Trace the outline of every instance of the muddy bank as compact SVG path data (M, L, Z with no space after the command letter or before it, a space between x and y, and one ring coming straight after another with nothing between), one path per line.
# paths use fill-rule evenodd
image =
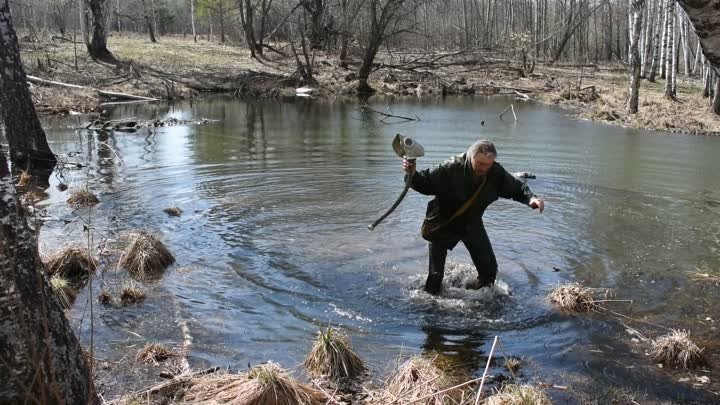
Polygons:
M451 95L516 95L518 102L531 101L561 105L576 113L580 118L622 126L685 133L715 135L720 134L720 120L710 111L708 99L702 97L702 83L699 78L682 78L678 84L678 98L674 102L663 97L664 82L651 83L643 80L640 95L640 113L633 115L627 114L624 107L627 90L626 68L621 65L546 65L539 63L531 71L500 52L392 53L380 52L369 84L381 95L428 97ZM305 85L297 73L295 59L273 53L260 60L250 58L248 52L239 45L224 45L174 37L164 37L154 45L142 36L114 36L109 38L109 48L123 63L119 66L91 61L80 44L49 39L43 43L21 43L23 58L28 74L41 78L91 88L86 90L33 84L31 88L38 111L43 114L59 114L100 112L104 103L128 100L98 94L94 89L165 100L192 99L213 92L229 93L253 98L295 96L297 87ZM354 95L357 84L356 75L359 57L351 58L349 69L339 67L335 56L317 52L313 69L317 83L311 86L313 97L329 97Z

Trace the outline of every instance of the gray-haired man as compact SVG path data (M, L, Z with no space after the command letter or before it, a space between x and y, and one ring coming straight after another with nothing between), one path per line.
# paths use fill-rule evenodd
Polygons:
M482 216L486 208L500 197L515 200L541 212L544 210L544 201L533 194L527 185L507 172L499 163L495 162L497 152L492 142L485 140L478 140L467 151L435 167L416 172L414 161L404 160L403 168L408 175L412 175L411 187L422 194L436 196L428 204L424 226L442 228L442 232L426 237L429 241L429 272L424 289L429 293L436 294L441 290L447 251L452 250L460 240L464 243L478 272L478 279L467 287L472 288L480 288L494 284L497 272L497 262L482 220ZM467 209L462 212L461 207L475 195L479 191ZM461 210L462 214L456 215Z

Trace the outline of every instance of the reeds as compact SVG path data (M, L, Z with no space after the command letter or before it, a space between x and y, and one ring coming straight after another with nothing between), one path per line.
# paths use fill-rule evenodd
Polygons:
M555 287L548 295L547 299L551 304L561 311L567 313L576 313L589 312L597 310L598 306L592 294L592 289L581 286L579 283L569 283Z
M99 203L98 197L91 192L87 190L81 189L73 191L67 201L71 205L77 208L91 207Z
M60 302L61 306L65 309L70 309L75 300L77 295L77 291L76 291L68 280L59 275L55 275L50 278L50 285L53 291Z
M135 279L142 280L160 275L167 267L175 262L175 257L159 239L143 230L129 235L130 242L120 258L119 265L130 273Z
M323 377L335 381L345 378L354 378L362 374L366 369L365 363L353 350L352 345L348 336L339 330L329 327L324 331L319 331L312 348L305 360L304 364L310 375L314 377Z
M178 357L179 355L176 351L169 348L168 347L158 343L151 343L140 349L136 355L136 360L142 363L155 365L159 365L159 363L174 357Z
M138 288L132 283L125 285L121 291L120 298L122 304L125 305L135 304L144 300L146 296L144 292Z
M97 269L97 265L87 249L75 247L68 247L52 253L48 258L45 264L48 273L51 277L58 276L77 286L84 284Z
M184 402L202 405L219 404L246 405L318 405L326 403L326 396L321 392L298 382L283 369L275 363L270 362L252 368L248 372L241 374L226 374L205 376L191 382L183 398Z
M652 341L650 353L653 359L663 364L686 369L707 365L702 353L704 349L701 348L691 340L688 331L680 330L674 330L670 333L662 336Z
M551 401L548 395L544 390L537 386L528 384L506 384L497 393L487 398L485 405L551 405Z
M411 403L431 405L441 405L456 399L448 394L432 395L453 385L456 380L452 375L435 364L435 356L415 356L403 363L388 379L383 390L380 394L378 405L392 403L398 404Z

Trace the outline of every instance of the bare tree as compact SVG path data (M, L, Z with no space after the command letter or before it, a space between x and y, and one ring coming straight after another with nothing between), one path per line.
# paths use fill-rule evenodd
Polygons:
M321 49L326 39L325 30L326 5L325 4L326 0L300 0L300 3L304 9L310 16L310 26L309 43L311 49Z
M263 50L256 39L255 35L254 22L255 11L256 7L251 0L237 0L238 6L240 13L241 24L245 35L245 39L252 58L257 58L257 55L262 56Z
M370 29L364 45L363 58L358 74L358 82L357 92L363 94L373 93L375 91L368 85L368 80L375 57L381 44L389 37L405 30L402 29L395 29L389 32L387 30L392 22L393 28L397 28L399 22L398 18L405 3L413 3L412 0L369 0L365 4L369 14Z
M630 79L629 96L627 104L627 111L633 115L638 112L638 105L640 78L641 63L639 49L639 43L642 27L642 16L644 4L644 0L632 0L632 18L631 57L631 72Z
M105 0L84 0L88 3L92 16L93 34L92 39L88 47L88 51L91 57L94 59L112 63L117 63L117 61L107 47L107 42L106 29L105 27L106 21L104 16Z
M569 0L566 12L566 20L564 24L564 31L553 56L550 63L553 63L559 60L568 42L578 28L601 7L609 3L605 0L599 2L587 11L583 12L583 0Z
M147 9L146 0L141 0L142 9L143 13L143 17L149 34L150 40L153 43L158 43L155 36L155 32L152 21L152 18Z

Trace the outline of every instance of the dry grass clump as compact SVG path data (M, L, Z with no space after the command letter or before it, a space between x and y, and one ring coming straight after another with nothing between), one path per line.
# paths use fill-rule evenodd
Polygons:
M184 401L202 405L219 404L246 405L318 405L326 403L326 399L323 393L308 386L301 384L275 363L269 363L256 366L243 374L226 374L205 376L191 382L183 398Z
M690 338L688 331L680 330L674 330L670 333L662 336L657 339L653 340L650 353L653 359L664 364L686 369L699 367L707 364L705 359L702 354L703 350L694 343Z
M520 368L522 363L520 359L512 357L510 357L505 359L505 361L504 365L506 369L512 373L516 373L518 372Z
M127 284L121 291L120 298L122 305L128 305L132 304L137 303L144 300L146 295L143 291L138 288L133 284Z
M136 361L138 361L147 364L159 365L159 363L174 357L178 357L179 355L176 351L158 343L153 343L145 346L139 350L136 356Z
M67 201L70 204L77 208L86 207L91 207L99 203L98 198L94 194L87 190L82 189L73 191Z
M112 297L110 293L106 290L102 289L99 294L97 298L99 303L103 304L104 305L111 305L112 303Z
M20 172L20 173L18 181L17 186L21 187L29 185L31 182L32 176L26 171L24 170Z
M550 292L547 297L548 301L558 309L563 312L569 313L576 312L590 312L599 308L592 295L592 289L583 287L578 283L567 283L569 284L559 285Z
M170 207L163 209L163 213L164 212L170 216L179 217L180 215L181 217L182 211L180 208L176 207Z
M487 398L485 405L551 405L552 403L547 393L542 389L536 386L528 384L506 384L497 393Z
M27 206L33 206L42 200L43 194L35 190L31 190L21 195L21 203Z
M345 378L354 378L360 375L366 370L366 366L363 360L353 351L351 342L348 336L339 330L330 327L323 331L319 331L313 345L312 349L306 358L304 364L310 375L314 377L325 377L335 381Z
M52 253L48 258L45 264L48 273L51 277L56 276L62 277L72 284L79 285L84 284L88 279L97 269L97 265L87 249L76 247L68 247Z
M69 309L75 301L77 295L77 291L76 291L68 280L59 275L55 275L50 278L50 285L53 291L59 300L61 304L64 309Z
M416 356L409 359L404 363L390 376L380 397L378 404L384 404L398 400L397 404L410 403L433 405L442 405L449 401L454 401L453 392L432 396L420 401L416 401L428 396L451 386L457 381L452 375L443 370L435 364L435 357Z
M161 241L154 236L144 231L130 234L130 243L120 258L119 265L129 272L136 279L143 280L149 277L155 277L162 273L165 268L175 262L175 258L173 255Z

